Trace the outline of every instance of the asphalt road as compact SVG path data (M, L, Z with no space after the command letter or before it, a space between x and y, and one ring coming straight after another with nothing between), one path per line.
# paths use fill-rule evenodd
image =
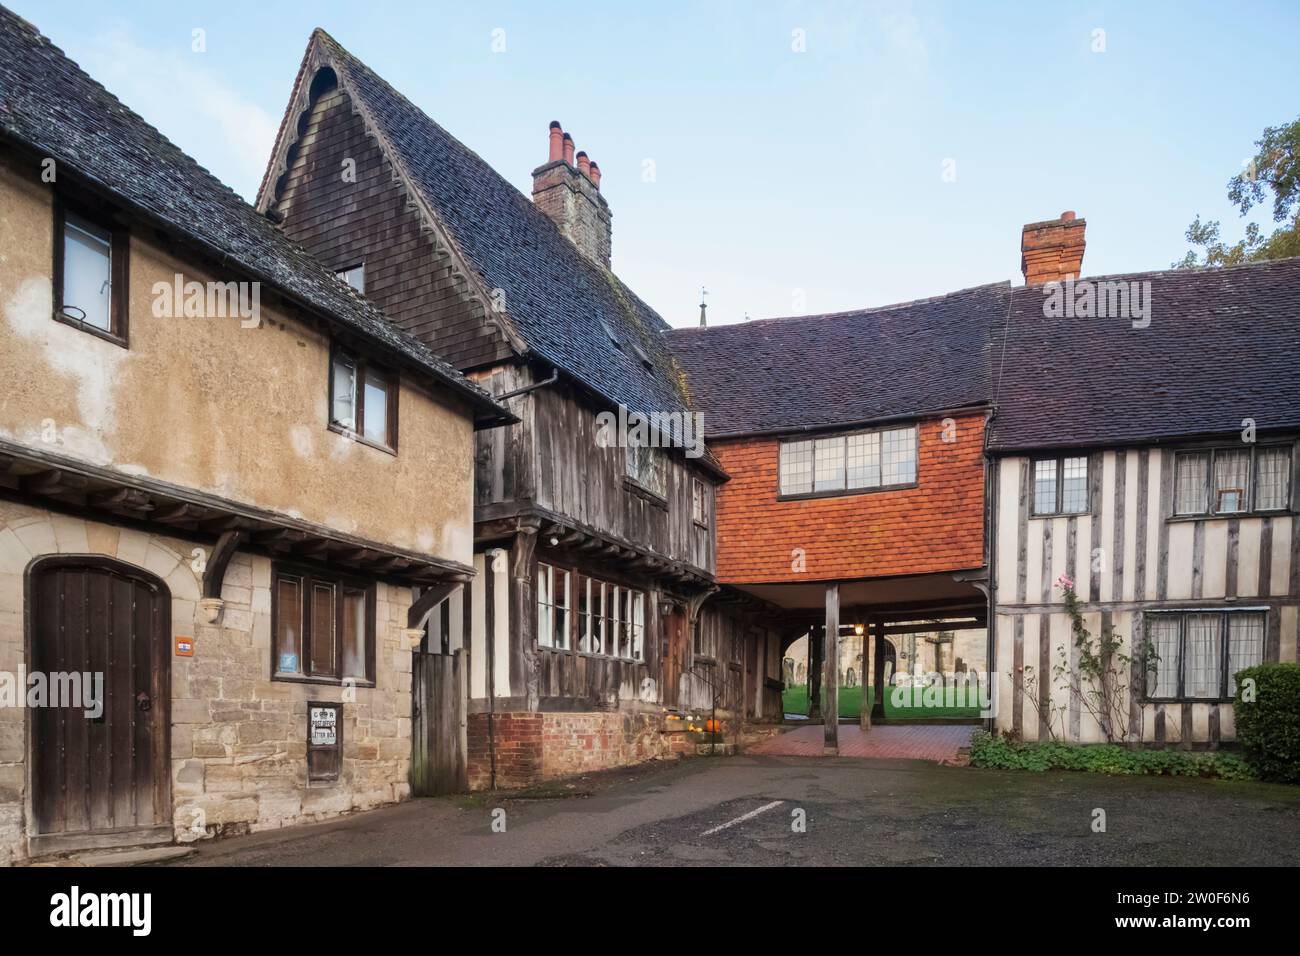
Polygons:
M641 866L724 865L832 866L843 865L1300 865L1300 787L1174 778L1127 778L1075 773L1032 774L947 767L913 761L741 756L626 768L520 793L425 799L332 821L210 842L176 865L256 866L587 865Z

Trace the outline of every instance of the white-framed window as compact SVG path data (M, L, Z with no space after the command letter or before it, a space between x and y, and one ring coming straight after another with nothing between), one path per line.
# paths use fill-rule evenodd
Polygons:
M1174 516L1222 515L1261 512L1285 511L1289 508L1291 493L1292 449L1291 445L1265 445L1261 446L1212 448L1183 451L1175 454L1174 503Z
M537 584L538 608L538 642L541 646L567 650L569 643L570 571L539 562Z
M367 442L390 451L397 451L396 419L398 389L393 375L378 368L358 356L337 348L332 352L329 396L331 429L362 438Z
M645 656L645 593L551 565L539 562L537 587L538 601L538 642L542 646L568 650L568 614L573 610L577 636L577 649L580 653L642 661Z
M1035 516L1081 514L1088 511L1088 458L1084 456L1064 456L1033 460L1033 485L1032 512Z
M783 496L846 493L911 485L917 480L917 426L903 427L780 442L779 451L779 494Z
M1200 609L1168 611L1148 610L1144 615L1145 631L1157 658L1146 678L1146 695L1149 700L1223 701L1231 699L1236 689L1234 674L1263 661L1267 626L1267 612L1257 609Z

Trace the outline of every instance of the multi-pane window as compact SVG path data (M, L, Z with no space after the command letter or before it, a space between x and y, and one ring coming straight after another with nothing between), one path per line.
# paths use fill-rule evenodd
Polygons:
M127 237L125 233L59 207L56 216L55 258L55 318L98 335L119 341L125 339L126 314L126 274Z
M780 488L781 493L786 495L811 493L813 489L813 441L792 441L781 443L779 460Z
M1088 511L1088 460L1086 456L1075 456L1034 460L1033 465L1033 515L1079 514Z
M660 497L667 497L667 465L662 450L654 447L630 443L626 449L626 475L643 488Z
M538 602L538 641L541 646L568 649L569 642L570 571L539 563L537 588Z
M1174 514L1179 516L1236 514L1250 512L1285 510L1289 506L1292 462L1290 446L1215 448L1177 453L1175 457Z
M644 660L645 632L645 596L643 592L574 573L572 603L568 591L571 571L539 563L538 584L538 606L539 614L538 641L541 646L568 649L568 614L570 607L574 608L578 650L582 653L638 660Z
M362 438L367 442L391 450L396 448L396 412L397 388L392 376L345 352L336 351L332 357L330 388L330 423L332 428Z
M1291 458L1290 449L1283 447L1263 447L1256 450L1255 510L1261 511L1282 510L1288 506L1291 474Z
M1179 454L1176 459L1175 500L1175 514L1202 514L1208 512L1209 492L1209 474L1210 452L1205 452Z
M276 568L272 590L273 642L273 677L280 679L373 682L374 605L370 586L364 582L311 571Z
M1212 610L1208 611L1147 612L1145 616L1146 633L1157 659L1146 681L1147 698L1154 700L1228 700L1236 690L1234 675L1244 668L1256 665L1263 660L1267 617L1263 611Z
M1214 454L1214 486L1215 493L1214 508L1217 513L1233 513L1245 511L1247 504L1247 487L1249 472L1250 452L1239 451L1224 451Z
M917 431L914 425L902 428L781 442L779 456L780 495L796 495L847 492L909 485L917 480Z
M697 525L708 526L708 495L707 488L704 482L697 478L692 478L692 519Z

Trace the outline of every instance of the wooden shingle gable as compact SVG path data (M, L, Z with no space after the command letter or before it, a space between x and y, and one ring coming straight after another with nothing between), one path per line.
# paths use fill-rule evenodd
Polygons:
M316 102L336 87L347 103L350 114L359 120L366 138L374 143L394 188L400 191L407 212L418 217L419 229L438 263L445 265L447 283L457 296L455 322L446 327L434 316L423 322L402 323L407 329L463 368L524 355L528 346L512 323L507 309L460 248L452 232L415 185L399 151L395 150L360 98L350 90L347 64L341 61L327 35L319 29L314 32L297 76L257 198L257 209L285 213L285 203L293 198L285 195L300 150L315 146L308 134ZM491 339L497 344L485 355L481 349L469 354L458 354L457 341L475 337Z

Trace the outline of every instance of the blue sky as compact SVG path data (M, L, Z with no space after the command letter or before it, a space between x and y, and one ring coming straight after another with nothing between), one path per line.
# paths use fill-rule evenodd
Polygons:
M118 96L245 197L252 198L311 29L324 28L525 192L532 169L545 160L548 122L558 118L602 167L602 188L613 209L614 268L675 326L697 321L700 286L708 286L711 323L886 304L1006 279L1019 283L1019 227L1072 209L1088 220L1085 274L1165 268L1187 249L1182 235L1195 214L1224 220L1225 239L1237 239L1245 224L1226 201L1226 185L1265 128L1300 116L1300 4L1196 2L1068 3L883 2L547 3L420 2L76 2L5 0ZM191 50L194 29L205 31L206 53Z

